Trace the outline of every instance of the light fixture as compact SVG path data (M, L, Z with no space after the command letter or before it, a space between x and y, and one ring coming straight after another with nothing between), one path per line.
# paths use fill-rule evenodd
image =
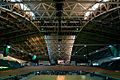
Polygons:
M93 66L98 66L100 64L98 63L93 63Z
M30 52L29 55L32 55Z
M58 46L59 47L60 47L59 43Z
M57 49L60 50L60 48Z
M77 27L76 30L79 30Z
M39 72L36 73L39 74Z
M87 47L87 45L84 45L84 47Z
M20 51L23 53L23 50Z
M113 46L111 45L107 46L111 48Z
M98 50L95 51L98 52Z
M120 57L113 57L115 58L111 58L111 60L119 60L120 58Z
M11 46L9 45L7 45L7 48L11 48Z

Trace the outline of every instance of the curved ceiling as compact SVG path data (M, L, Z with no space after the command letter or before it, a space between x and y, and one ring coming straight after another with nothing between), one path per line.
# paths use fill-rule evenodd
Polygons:
M103 51L107 49L108 49L109 44L110 45L115 45L120 43L120 17L119 17L120 15L119 10L120 12L120 7L116 7L116 8L111 9L108 11L100 14L89 21L88 23L77 36L77 37L74 44L79 44L74 46L73 50L72 54L73 52L73 60L78 58L75 57L78 56L80 62L80 59L82 62L82 60L84 61L85 60L85 56L90 55L92 54L90 53L96 53L96 57L100 56L100 54L97 54L96 51L99 50L103 49ZM104 52L102 55L105 54ZM111 54L106 54L109 55ZM92 57L93 59L93 56Z
M2 51L2 46L5 44L11 45L12 49L12 54L10 54L11 56L22 59L27 60L31 59L28 56L29 53L33 53L33 54L41 56L41 55L45 55L47 52L46 43L45 43L43 38L42 38L40 33L38 29L35 24L28 19L26 19L21 15L15 12L14 13L12 12L8 9L2 8L1 6L0 10L1 10L0 22L1 20L0 27L1 27L0 30L0 41L1 45L0 46L1 46L0 50ZM36 45L39 44L41 45Z
M118 0L118 2L113 0L42 0L38 1L34 0L7 0L5 1L0 1L1 7L6 9L4 10L0 9L1 13L0 18L1 25L0 26L1 33L0 36L2 40L9 41L14 48L22 53L20 57L20 59L22 55L24 57L22 59L30 53L40 56L43 56L43 60L47 59L48 61L48 55L51 62L55 64L55 60L62 59L69 63L71 59L71 55L72 55L81 51L81 56L83 56L88 53L99 48L104 47L108 44L114 43L119 43L120 39L119 38L119 8L111 11L108 11L111 9L119 6L120 4ZM88 49L86 53L86 48L90 48ZM7 8L10 11L6 11ZM17 12L17 15L13 14ZM98 17L99 14L103 14L99 16ZM57 46L60 45L60 47ZM18 16L21 15L23 16ZM115 38L118 37L117 39ZM90 45L93 44L92 46Z

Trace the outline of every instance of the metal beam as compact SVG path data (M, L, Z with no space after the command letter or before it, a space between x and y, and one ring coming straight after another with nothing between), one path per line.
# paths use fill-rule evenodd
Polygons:
M78 0L74 1L63 1L55 2L51 0L52 1L45 1L41 0L43 1L35 0L34 1L32 0L30 1L24 1L14 2L0 1L0 4L5 4L3 3L11 4L22 3L26 4L35 3L39 4L37 3L103 3L116 4L120 4L120 2L115 1L117 2L108 1L110 2L95 1L84 1L86 0L82 1L76 1Z

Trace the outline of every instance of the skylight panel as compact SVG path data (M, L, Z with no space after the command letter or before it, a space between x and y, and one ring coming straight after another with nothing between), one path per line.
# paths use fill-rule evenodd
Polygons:
M87 10L92 10L87 12L86 12L84 16L84 19L87 20L88 18L93 12L94 11L98 9L100 5L103 5L103 3L97 3L95 4L90 8ZM104 2L108 2L110 0L98 0Z
M32 16L33 20L35 17L35 16L33 12L31 11L30 10L31 9L27 7L26 4L21 3L17 3L14 5L19 5L22 10L26 10L26 15L27 14L31 16ZM21 2L23 0L9 0L12 2ZM27 12L28 9L29 11Z

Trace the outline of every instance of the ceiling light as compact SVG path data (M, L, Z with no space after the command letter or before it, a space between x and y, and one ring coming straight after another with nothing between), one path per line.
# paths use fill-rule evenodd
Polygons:
M60 47L60 45L57 46Z
M109 0L101 0L104 2L111 1Z
M39 72L36 73L39 74Z
M87 45L84 45L84 47L87 47Z
M95 51L98 52L98 50Z
M120 57L113 57L115 58L111 58L111 60L116 60L120 59Z
M7 48L11 48L11 46L9 45L7 45Z
M60 48L57 49L60 50Z
M93 6L92 7L90 10L96 10L99 6L101 4L97 3Z
M32 55L30 52L29 55Z
M111 45L107 46L111 48L113 46Z
M78 28L75 30L80 30Z
M93 66L98 66L100 64L98 63L93 63Z
M20 51L23 52L23 50Z

